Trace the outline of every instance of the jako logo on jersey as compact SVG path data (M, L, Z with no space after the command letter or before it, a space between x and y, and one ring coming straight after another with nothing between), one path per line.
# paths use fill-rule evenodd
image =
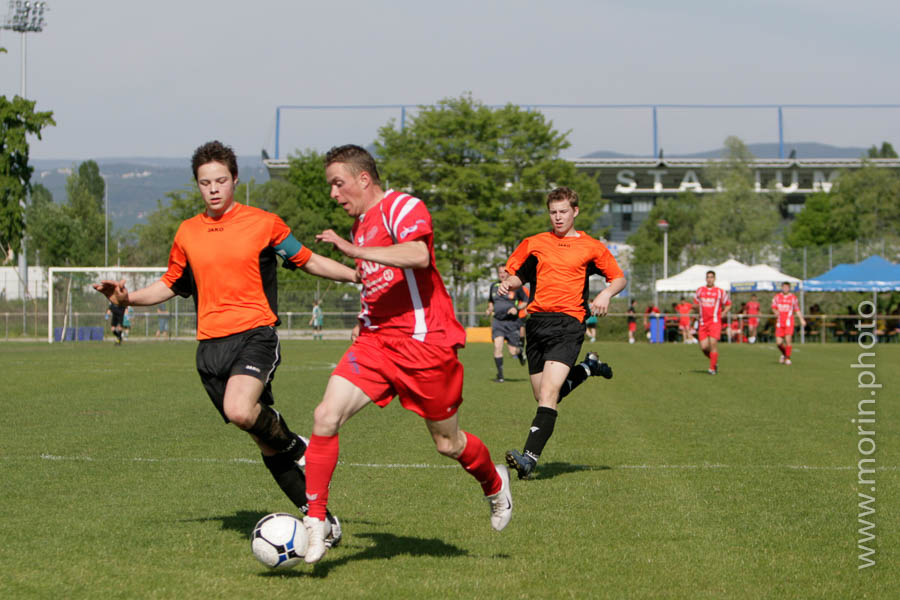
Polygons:
M384 274L383 272L383 277L385 281L392 281L394 277L394 271L391 269L385 269Z
M403 239L409 235L417 230L420 224L424 225L425 221L422 219L418 219L413 225L402 229L399 235L399 239Z
M253 371L258 373L261 372L259 368L255 366L251 365L245 365L244 369L245 368L247 370Z
M217 227L210 227L208 228L208 232L222 232L224 231L224 227L219 226Z
M372 240L374 238L378 231L378 227L376 226L372 226L367 232L365 237L366 241Z

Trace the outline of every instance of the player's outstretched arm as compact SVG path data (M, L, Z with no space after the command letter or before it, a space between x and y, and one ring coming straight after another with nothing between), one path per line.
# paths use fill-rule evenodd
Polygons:
M353 244L330 229L324 231L316 236L317 241L331 243L341 252L351 258L371 261L387 266L399 268L426 268L430 263L431 259L429 250L425 242L417 240L386 246L359 247Z
M498 288L498 293L501 295L506 295L510 291L514 291L522 287L523 283L521 279L516 275L512 275L502 282Z
M159 304L173 298L175 294L163 281L159 280L142 289L129 293L124 280L119 281L103 280L99 283L93 284L94 289L106 296L113 303L120 306L147 306Z
M592 313L598 316L605 316L608 312L609 305L611 298L618 294L625 288L626 282L626 277L620 277L612 280L607 287L598 294L590 304L590 308Z
M359 277L357 272L352 268L327 257L314 253L313 252L308 261L300 268L309 274L338 281L352 282L355 283L359 282Z

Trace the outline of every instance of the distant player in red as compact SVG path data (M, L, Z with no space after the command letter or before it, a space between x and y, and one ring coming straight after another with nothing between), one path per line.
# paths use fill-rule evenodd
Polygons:
M695 340L691 332L690 321L690 313L692 309L692 304L686 301L686 299L682 298L681 302L676 305L675 310L679 315L678 322L679 330L682 336L683 343L695 343Z
M774 296L772 302L772 309L776 316L776 344L781 353L779 363L791 365L792 339L793 331L795 326L794 319L795 314L801 325L805 326L806 322L800 310L798 300L795 295L791 293L791 286L790 282L783 282L782 291Z
M636 319L635 300L631 299L627 311L628 342L631 344L635 343L635 339L634 334L636 330Z
M745 304L744 312L748 317L747 321L748 335L748 342L752 344L756 342L759 321L760 307L756 294L751 294L751 300Z
M716 274L711 270L706 273L706 285L698 289L695 295L694 304L699 310L699 318L698 339L701 350L709 359L708 373L714 375L718 373L718 341L721 335L723 318L730 308L731 304L728 293L723 289L715 286Z
M355 338L330 377L323 399L315 410L312 434L306 454L307 493L310 514L303 520L310 536L305 557L307 564L319 561L325 553L325 521L329 487L339 454L338 430L347 420L368 405L386 406L397 395L403 407L423 417L439 453L456 460L477 480L490 504L492 527L499 532L507 525L513 513L507 465L494 465L486 445L477 437L459 429L457 410L462 402L463 370L456 351L465 344L465 331L456 319L452 302L435 265L434 234L430 212L421 200L402 192L382 189L375 161L369 152L359 146L347 145L330 149L325 158L325 172L332 198L354 219L350 242L329 229L316 236L319 241L333 244L335 248L355 261L362 280L361 307Z

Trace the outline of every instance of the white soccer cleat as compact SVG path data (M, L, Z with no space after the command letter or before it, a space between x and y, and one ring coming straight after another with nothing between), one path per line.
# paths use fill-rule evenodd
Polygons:
M784 363L786 365L790 365L792 364L790 359L789 358L785 358Z
M779 358L779 362L780 364L784 364L786 359L784 355L781 355Z
M509 471L506 465L495 465L496 470L502 481L502 486L500 491L495 494L486 497L490 504L491 514L491 525L497 531L502 531L511 519L513 506L512 497L510 492Z
M304 453L296 463L301 470L305 472L306 461L305 454L305 449ZM303 436L298 434L298 437L302 440L308 450L310 440Z
M308 544L304 559L306 563L312 564L318 562L324 555L327 549L325 539L329 532L330 528L327 520L321 520L307 515L303 520L304 526L306 527L308 536Z

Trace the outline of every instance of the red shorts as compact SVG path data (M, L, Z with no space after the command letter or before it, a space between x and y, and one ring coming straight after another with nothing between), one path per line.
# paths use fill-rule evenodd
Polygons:
M688 317L683 317L679 318L679 327L684 328L689 328L690 326L690 318Z
M775 331L775 336L783 338L787 336L792 336L794 331L794 326L786 327L776 326Z
M628 331L633 332L636 330L636 322L630 322L632 323L628 323Z
M718 340L721 336L722 325L719 321L715 323L707 323L699 325L698 334L698 340L701 341L708 337Z
M423 343L407 337L392 337L373 334L362 334L351 344L332 374L343 377L358 387L377 405L383 407L389 404L395 396L399 397L403 407L427 419L434 421L444 420L455 414L462 401L463 367L458 359L456 348Z
M751 317L750 319L749 317L747 323L749 327L757 327L758 325L759 320L760 319Z

